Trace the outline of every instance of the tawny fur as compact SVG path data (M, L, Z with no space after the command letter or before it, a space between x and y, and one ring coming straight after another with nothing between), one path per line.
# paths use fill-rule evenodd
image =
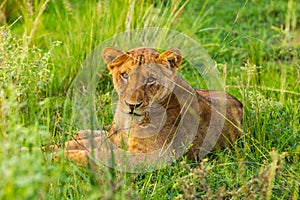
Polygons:
M174 127L180 126L178 119L182 114L180 102L174 91L185 96L193 92L198 106L197 110L199 123L195 136L186 154L190 159L197 159L209 126L212 113L215 108L212 108L212 101L223 102L225 106L226 116L218 113L218 117L226 119L222 130L216 130L217 134L221 134L213 148L231 146L241 135L242 105L236 98L218 91L213 91L198 89L194 89L187 83L178 77L177 70L181 63L182 58L181 53L178 49L173 49L160 53L150 48L144 47L140 47L125 52L112 48L105 48L103 51L103 57L113 78L114 85L119 97L118 104L114 118L114 123L106 128L105 132L110 141L118 147L130 152L145 153L154 151L161 148L165 145L170 143L176 133ZM65 147L65 154L71 159L78 162L86 162L87 158L91 150L91 146L98 146L101 142L101 135L99 131L93 132L95 142L91 145L91 130L80 131L80 133L71 141L66 142ZM150 106L155 104L160 105L162 109L158 111L149 112ZM132 113L129 105L140 105ZM179 90L183 87L187 93L186 95ZM152 81L152 76L156 76L154 83L146 81ZM157 128L163 120L163 126L158 129ZM161 86L162 83L166 84L166 87ZM162 116L161 110L165 111ZM140 137L140 135L145 135L145 137ZM166 80L172 80L168 83ZM190 129L187 125L186 129Z

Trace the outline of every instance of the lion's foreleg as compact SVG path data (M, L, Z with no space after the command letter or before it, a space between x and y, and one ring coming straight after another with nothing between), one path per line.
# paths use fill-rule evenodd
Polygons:
M63 149L63 155L69 159L75 161L75 162L84 163L87 161L87 157L91 155L98 148L101 143L103 136L104 132L100 130L95 131L87 130L80 130L77 135L73 136L73 139L64 143L64 145L54 145L49 148L54 150L54 159L56 160L61 159L61 156L59 156L59 151Z

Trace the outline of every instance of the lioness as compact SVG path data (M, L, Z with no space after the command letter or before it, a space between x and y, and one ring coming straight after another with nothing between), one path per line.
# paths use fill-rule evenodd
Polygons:
M184 149L177 154L185 153L190 159L197 159L200 153L208 147L207 151L220 147L230 146L234 142L241 136L242 104L235 98L223 92L198 89L194 89L187 83L178 77L177 70L181 63L182 59L181 51L177 49L171 49L161 53L151 48L143 47L132 49L126 52L110 47L103 50L103 58L112 76L114 87L118 94L118 104L114 116L114 123L105 129L106 138L117 147L133 153L147 153L162 149L166 146L173 151L178 149L182 142ZM65 153L71 159L80 162L86 162L87 158L91 151L91 146L96 149L103 139L102 131L79 131L79 133L74 140L65 143ZM92 145L90 137L92 133L94 142ZM210 129L211 131L210 136L205 139ZM224 105L223 112L219 112ZM215 119L218 122L210 122ZM98 159L102 155L97 155ZM217 125L219 121L221 126Z

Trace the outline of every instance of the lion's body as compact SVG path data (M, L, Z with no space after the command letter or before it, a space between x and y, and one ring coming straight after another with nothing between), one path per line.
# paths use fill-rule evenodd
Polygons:
M149 48L144 47L131 50L125 53L112 48L106 48L103 52L103 57L112 75L114 86L119 96L117 108L114 117L114 123L107 128L107 136L114 145L129 152L142 153L149 153L163 148L170 143L174 150L183 142L185 146L192 145L187 152L188 157L197 159L200 152L201 148L205 147L207 151L220 147L230 146L234 142L241 136L242 105L238 100L226 93L217 91L201 90L194 89L187 83L179 78L177 70L181 62L181 52L178 50L169 50L161 54L154 50ZM84 140L91 131L84 131L76 142L72 141L68 142L66 151L71 159L84 161L89 152L81 146L89 146L89 140ZM215 118L224 120L216 120L225 125L221 128L213 123L211 123ZM217 139L212 136L206 137L209 129L213 131ZM185 102L192 102L190 106L186 107ZM183 108L189 108L188 112L183 112ZM183 123L184 120L189 120L188 123ZM204 140L209 145L203 145ZM96 141L101 140L95 137Z

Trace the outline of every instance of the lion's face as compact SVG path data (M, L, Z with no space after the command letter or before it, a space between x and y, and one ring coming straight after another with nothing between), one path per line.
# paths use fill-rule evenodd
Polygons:
M119 50L112 48L105 48L103 52L103 57L113 77L114 86L119 96L119 101L120 107L123 113L138 115L142 115L151 108L155 109L156 104L162 104L166 99L172 90L175 84L177 76L177 69L181 62L181 53L178 49L168 50L160 54L155 50L148 48L139 48L133 49L125 53Z

